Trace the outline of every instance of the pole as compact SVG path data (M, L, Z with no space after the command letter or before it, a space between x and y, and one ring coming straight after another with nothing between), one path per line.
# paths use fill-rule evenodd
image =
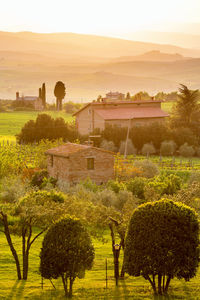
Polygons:
M131 123L131 118L130 116L129 123L127 131L127 135L126 139L125 146L124 158L126 159L127 155L127 148L128 142L129 134Z
M107 271L107 257L106 260L106 290L108 286L108 282Z

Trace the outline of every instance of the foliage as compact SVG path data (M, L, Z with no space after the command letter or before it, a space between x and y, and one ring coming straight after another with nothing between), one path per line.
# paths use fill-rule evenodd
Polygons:
M195 181L192 183L188 183L190 184L186 187L180 190L174 197L175 200L183 203L195 209L199 216L200 214L200 183L199 181Z
M190 157L194 156L195 151L193 147L188 145L186 142L185 145L184 143L181 147L180 145L179 151L180 155L186 157Z
M45 177L48 177L48 173L47 170L40 170L36 172L35 172L31 179L31 185L35 186L39 188L42 186L43 181Z
M170 155L171 156L173 155L176 149L176 143L173 141L163 141L161 144L160 151L161 155L168 156Z
M50 141L46 140L42 140L37 144L29 145L24 145L14 144L4 145L0 147L0 178L8 176L24 174L28 169L33 168L42 168L46 167L46 159L45 152L46 150L57 146L63 144L63 140Z
M64 198L62 194L55 191L48 192L46 191L31 191L21 198L11 202L6 199L2 198L0 208L0 222L3 226L5 235L12 254L16 264L17 274L19 280L23 278L25 280L27 279L28 275L29 257L29 253L32 245L35 241L48 227L54 221L58 219L64 212L62 205ZM22 247L23 272L21 275L21 268L19 260L19 256L15 248L15 246L12 240L11 234L13 234L21 237ZM40 228L40 232L33 236L33 226ZM9 225L8 218L9 216L14 216L16 221Z
M41 92L41 96L43 107L46 108L46 86L44 82L42 85Z
M63 105L66 112L67 113L72 114L79 110L83 105L84 104L79 103L75 103L71 101L66 102L64 105Z
M113 142L114 141L111 141L103 140L100 145L100 148L102 148L109 151L116 152L117 149Z
M159 170L157 165L151 161L146 159L141 161L139 160L134 162L134 166L140 170L141 170L141 172L140 176L147 178L151 178L159 174Z
M143 101L150 100L151 99L150 95L146 92L145 91L141 91L137 93L133 96L132 97L133 100L136 101L141 101L139 100Z
M187 86L181 84L181 88L180 86L179 91L178 99L174 108L173 117L172 122L176 125L186 127L191 127L196 125L200 120L200 107L199 100L200 96L198 90L189 90Z
M137 153L137 149L134 146L131 140L129 139L128 138L127 145L127 149L126 154L129 155L133 155L131 154L135 155ZM126 141L121 141L119 149L119 151L123 156L125 153L125 151Z
M65 85L62 81L58 81L55 86L54 90L54 94L56 98L56 106L57 110L62 110L62 101L64 98L66 94L66 90Z
M94 248L92 244L91 240L87 232L79 221L71 218L67 218L60 221L55 224L49 229L44 238L40 255L41 260L40 265L40 272L42 277L50 279L53 278L57 279L61 275L62 279L66 297L72 297L72 286L74 281L76 277L83 278L86 269L91 269L94 257ZM68 278L70 283L69 290L68 289Z
M114 170L115 172L115 178L120 181L126 180L130 178L134 178L136 176L140 176L141 174L141 170L128 162L129 161L123 158L119 156L121 155L116 155L115 160Z
M150 282L155 293L157 292L160 294L167 292L171 280L175 277L179 279L183 278L187 281L196 275L199 259L199 227L197 215L190 208L179 203L167 200L161 200L153 203L149 203L142 205L135 210L131 218L125 243L125 268L128 274L136 277L141 275ZM156 277L158 277L158 287L156 287Z
M190 145L197 145L198 141L197 140L197 136L193 133L192 129L184 127L175 127L177 128L173 128L173 130L171 132L171 137L172 139L177 145L179 147L185 143L188 143Z
M167 175L163 173L162 174L153 178L152 180L148 181L148 186L152 188L160 195L164 195L164 194L168 195L172 195L176 193L181 187L181 181L180 177L174 174Z
M127 190L132 192L132 194L141 199L142 199L146 198L144 196L144 192L145 186L147 182L147 179L142 177L136 177L133 179L131 179L128 181L126 183Z
M145 155L150 155L155 153L156 151L154 145L150 143L146 143L148 144L144 144L142 148L142 154Z
M17 139L19 143L30 143L37 142L43 139L47 139L52 140L60 138L71 141L75 140L77 137L77 131L74 124L69 124L65 122L63 118L59 118L53 119L50 115L46 114L39 114L37 117L36 121L32 120L30 120L22 127L21 132L17 135Z

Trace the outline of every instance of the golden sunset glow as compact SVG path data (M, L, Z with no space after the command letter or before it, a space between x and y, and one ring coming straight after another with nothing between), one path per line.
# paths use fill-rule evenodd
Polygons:
M121 34L136 30L151 29L155 29L159 30L159 24L165 23L167 29L172 22L198 22L200 11L200 0L170 0L166 1L154 0L142 0L138 1L132 0L126 0L122 1L116 0L103 0L99 1L95 0L75 0L71 1L65 0L52 1L46 0L41 1L37 0L33 1L21 0L18 1L8 0L1 5L0 16L0 30L11 31L22 31L47 32L67 32L88 33L104 35Z

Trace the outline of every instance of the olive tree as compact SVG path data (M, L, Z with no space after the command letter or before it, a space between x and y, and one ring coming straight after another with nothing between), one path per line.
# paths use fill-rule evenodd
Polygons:
M128 274L134 276L142 276L149 281L155 293L163 294L167 292L171 280L175 277L179 279L183 278L187 281L196 275L199 259L199 228L197 215L191 208L180 203L167 200L162 200L152 203L147 203L140 206L134 211L130 222L125 243L125 269Z
M68 217L56 223L49 229L44 238L40 255L40 272L42 277L49 279L56 279L61 276L66 297L72 297L72 289L73 283L76 277L83 278L86 270L91 269L94 257L94 249L89 235L79 220ZM68 278L69 280L69 289L68 286Z
M63 206L64 198L62 194L55 191L48 192L46 191L33 191L28 193L22 198L18 199L14 202L9 202L3 199L1 200L0 207L0 223L3 227L3 231L12 254L15 261L17 272L17 276L19 280L22 279L26 280L28 276L29 256L30 250L33 244L38 237L55 221L63 214ZM21 237L22 247L22 273L21 270L21 266L18 252L12 239L12 235L16 235ZM33 227L38 227L36 232L33 231ZM10 222L9 220L12 216L14 222Z

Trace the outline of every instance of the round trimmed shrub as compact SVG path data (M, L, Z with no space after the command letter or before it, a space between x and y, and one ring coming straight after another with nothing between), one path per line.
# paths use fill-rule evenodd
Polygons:
M183 278L187 281L196 275L199 261L199 226L197 214L190 208L180 203L167 200L161 200L153 203L147 203L140 206L134 210L129 226L127 236L125 242L125 248L124 257L125 269L128 274L137 277L142 276L149 281L155 293L163 294L167 292L171 280L175 277L179 279Z
M186 157L190 157L194 156L195 152L194 148L192 147L194 146L190 146L186 143L184 144L181 146L180 145L179 151L180 155Z

